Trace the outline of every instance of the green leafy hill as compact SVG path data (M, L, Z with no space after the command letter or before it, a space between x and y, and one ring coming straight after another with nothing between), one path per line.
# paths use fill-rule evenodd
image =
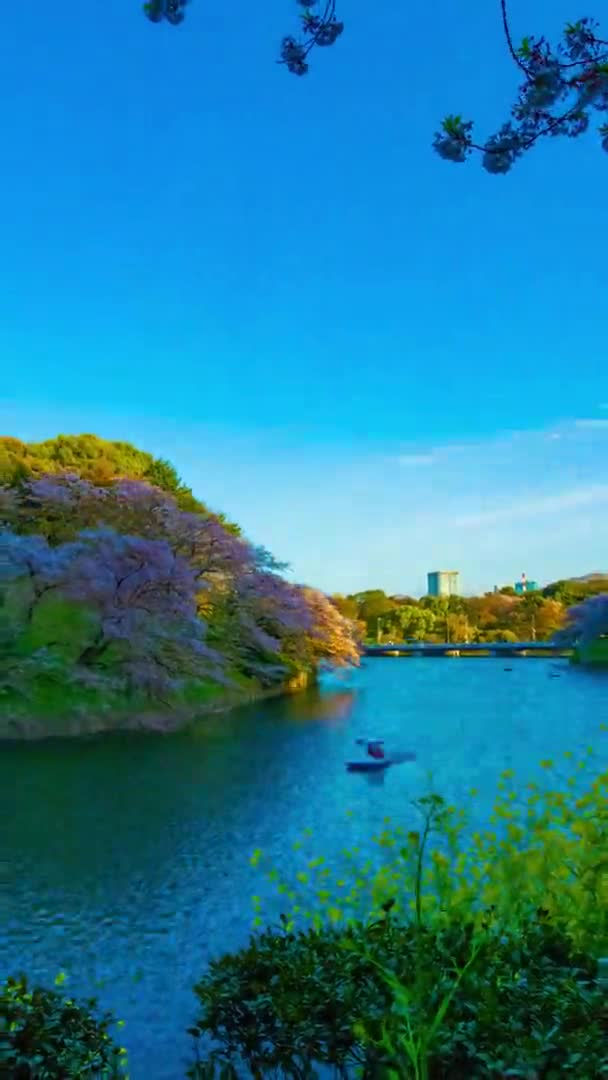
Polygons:
M337 666L359 662L359 652L353 627L322 592L287 582L269 551L251 543L194 497L170 464L125 442L109 442L92 435L62 436L35 445L3 437L0 448L0 738L32 738L108 730L120 727L172 730L196 718L206 707L229 707L253 696L303 687L322 663Z
M94 434L85 433L78 435L62 435L37 443L27 443L9 436L0 436L0 485L16 486L23 480L51 473L57 474L73 472L99 486L105 486L117 479L143 480L174 496L180 509L207 514L211 513L204 503L194 497L190 488L184 485L172 464L163 458L157 458L125 441L106 440ZM213 513L214 517L233 533L239 534L238 527L226 521L223 515Z

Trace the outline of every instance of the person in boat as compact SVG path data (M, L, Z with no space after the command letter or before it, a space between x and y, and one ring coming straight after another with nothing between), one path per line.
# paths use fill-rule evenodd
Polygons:
M365 746L368 756L378 760L385 759L384 744L384 740L375 738L358 738L355 740L358 745Z

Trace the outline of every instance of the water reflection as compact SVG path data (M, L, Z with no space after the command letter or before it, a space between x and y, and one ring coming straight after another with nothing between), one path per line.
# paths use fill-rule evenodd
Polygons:
M356 698L356 693L353 689L341 690L331 685L326 688L321 687L312 689L305 694L293 694L281 704L281 714L286 721L310 723L312 720L339 724L347 721L352 714Z

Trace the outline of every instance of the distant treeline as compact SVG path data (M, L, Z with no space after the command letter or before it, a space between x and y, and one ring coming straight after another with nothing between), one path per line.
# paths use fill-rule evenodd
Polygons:
M419 599L407 596L391 596L380 590L368 590L347 596L335 595L331 598L343 615L357 623L361 637L366 641L383 642L408 640L435 642L453 641L472 642L547 640L565 626L567 609L596 595L608 592L608 576L597 575L586 578L555 581L542 589L518 595L512 586L506 586L498 591L472 597L423 597Z

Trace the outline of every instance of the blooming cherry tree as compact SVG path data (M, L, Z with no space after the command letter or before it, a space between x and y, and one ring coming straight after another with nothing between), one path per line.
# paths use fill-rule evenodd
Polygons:
M335 43L343 32L344 26L336 17L336 0L309 0L296 0L299 11L299 35L287 35L282 40L279 63L284 64L290 73L301 76L309 71L308 57L314 46L326 47ZM151 22L158 23L165 21L174 26L180 25L184 20L188 0L147 0L143 6L144 13Z
M568 644L588 645L603 635L608 635L608 593L601 593L590 597L581 603L569 608L566 615L566 624L555 636L555 640Z
M205 643L206 626L196 613L195 576L187 562L173 552L167 542L122 535L108 528L83 531L74 541L52 548L43 537L14 535L5 530L0 532L0 557L3 609L12 610L7 602L10 586L25 588L10 624L13 652L19 653L18 642L27 632L44 597L52 596L85 609L92 620L93 632L83 641L72 675L77 680L86 672L107 678L125 689L159 695L179 690L188 679L207 677L223 681L223 658ZM48 642L30 659L45 660L54 642ZM2 625L8 634L8 617Z
M360 652L355 639L355 628L353 622L342 615L334 603L324 594L318 590L304 586L302 593L312 619L312 628L309 633L312 649L312 654L315 661L324 660L336 666L358 665L360 661Z
M588 129L593 111L606 114L608 110L608 42L600 36L598 23L590 17L584 17L564 27L563 40L554 48L543 37L528 36L516 47L509 22L506 0L499 0L500 13L507 49L523 79L509 120L502 124L498 131L479 144L473 137L473 123L459 115L448 115L434 138L433 147L444 160L462 164L474 150L481 154L483 167L492 174L504 174L540 137L555 136L577 137ZM300 32L283 37L278 61L291 73L301 77L309 72L309 55L315 47L325 47L335 44L343 33L344 25L337 17L336 0L296 0ZM149 0L143 5L147 18L154 23L165 21L176 27L183 22L187 0ZM603 123L598 128L601 148L608 151L608 124Z
M500 0L503 27L509 53L523 78L516 101L511 110L511 118L483 143L477 143L473 137L473 123L458 116L447 116L435 136L433 145L438 154L446 160L462 164L474 150L481 153L483 167L490 173L503 174L509 171L515 162L542 137L554 137L562 135L573 138L587 132L593 111L608 114L608 42L599 36L599 24L588 16L566 26L562 41L554 48L542 37L526 37L519 47L515 46L508 21L506 0ZM608 151L608 124L604 123L598 128L602 150Z
M121 479L99 486L70 471L23 481L16 489L0 488L0 522L4 522L2 561L5 575L27 581L30 614L46 592L56 590L65 600L83 605L98 620L95 640L87 642L78 660L79 670L112 671L142 690L178 689L186 677L211 677L222 682L227 664L268 684L282 682L296 670L311 670L321 658L337 664L354 661L358 654L351 625L323 595L288 582L282 574L285 568L265 548L251 544L210 513L180 510L174 496L142 480Z

